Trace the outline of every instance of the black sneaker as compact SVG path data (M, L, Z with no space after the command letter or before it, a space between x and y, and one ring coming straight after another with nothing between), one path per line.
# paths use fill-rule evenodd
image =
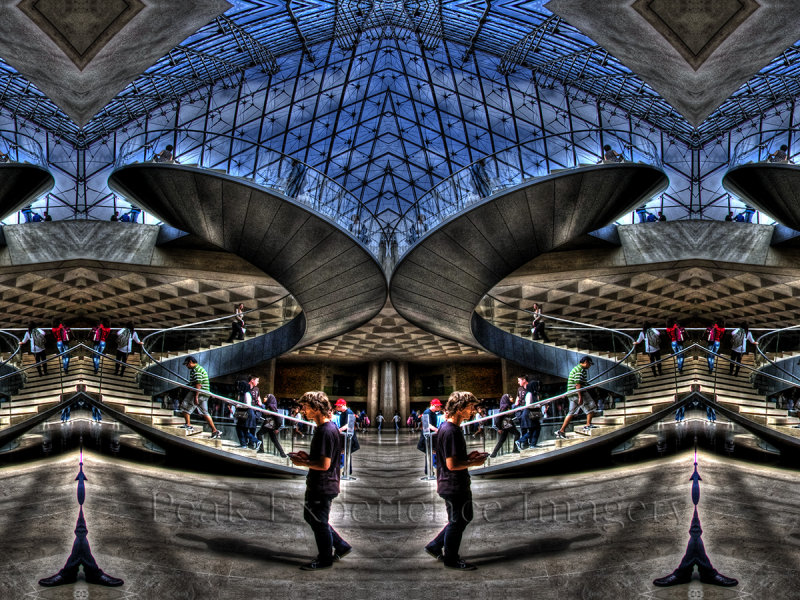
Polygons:
M464 571L476 570L478 568L474 565L460 559L454 562L450 562L444 561L444 566L448 568Z
M557 438L566 439L567 437L564 432L560 431L562 430L557 430L555 433L555 437Z
M221 438L222 435L220 431L219 430L215 430L211 435L210 438L211 439Z
M299 570L310 571L314 571L331 568L332 566L332 562L328 563L324 563L317 559L315 559L309 563L301 566Z

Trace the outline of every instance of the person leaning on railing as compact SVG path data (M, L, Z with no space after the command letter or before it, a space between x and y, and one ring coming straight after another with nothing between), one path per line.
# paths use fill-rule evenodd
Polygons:
M172 145L166 145L164 150L157 154L153 158L153 162L160 163L175 163L173 152L174 148Z
M624 157L620 154L613 150L610 145L607 144L603 146L603 163L620 163L624 162Z
M771 163L788 163L788 146L784 144L780 146L780 148L774 152L768 155L767 161Z

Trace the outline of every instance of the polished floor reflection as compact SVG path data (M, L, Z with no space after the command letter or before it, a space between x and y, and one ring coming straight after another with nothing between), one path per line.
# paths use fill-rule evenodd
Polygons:
M691 512L690 485L693 451L668 436L676 453L660 457L657 431L651 442L631 445L630 463L584 473L508 480L473 479L475 519L466 531L461 554L480 568L471 574L448 571L424 553L421 547L439 530L445 519L444 505L435 493L435 482L421 480L422 454L415 449L416 435L362 435L362 450L354 455L354 480L342 483L342 494L335 500L331 522L354 547L353 553L328 571L307 574L297 569L315 552L311 532L301 515L304 480L271 480L194 474L122 460L87 448L84 459L87 478L86 513L93 553L106 570L126 579L123 588L113 589L79 584L52 589L37 588L36 580L60 568L74 533L76 450L0 472L4 499L0 530L4 544L0 598L73 598L83 588L94 598L244 598L263 597L387 598L512 597L561 598L687 598L690 590L702 590L704 598L793 598L800 552L797 472L727 457L723 446L718 453L698 439L703 492L700 508L706 546L716 568L741 580L738 588L726 589L691 584L667 589L654 588L652 579L672 569L685 550ZM663 427L701 431L729 427L690 421L687 425Z

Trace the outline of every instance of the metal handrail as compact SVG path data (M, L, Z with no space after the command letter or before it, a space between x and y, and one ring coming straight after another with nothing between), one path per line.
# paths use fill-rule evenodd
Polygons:
M590 381L594 380L604 375L618 366L624 363L633 355L635 355L636 344L633 337L621 331L605 327L598 325L583 323L549 315L542 313L540 316L556 322L566 323L572 325L576 325L582 328L596 329L618 335L629 340L631 345L624 357L617 361L616 364L595 376ZM533 317L534 313L530 310L513 306L493 296L486 294L483 298L488 298L512 309L526 313Z
M237 313L234 313L223 316L186 324L179 325L156 331L146 336L141 341L142 350L151 361L173 375L184 381L188 381L186 378L163 365L163 363L151 355L147 347L147 342L153 337L167 334L179 330L187 330L191 331L201 325L227 320L235 317ZM265 307L254 308L243 312L243 315L258 311L263 311L270 307L285 301L288 298L294 299L291 294L287 294Z
M31 136L11 130L0 129L0 164L7 163L28 163L47 168L47 163L46 156L39 142ZM3 160L3 156L8 157Z
M187 166L219 170L233 176L248 180L267 188L278 191L302 204L347 231L362 244L377 254L380 240L384 238L383 225L369 207L335 180L298 159L253 140L229 134L182 128L143 132L131 137L122 143L115 162L115 168L137 163L154 162L154 149L158 146L173 145L175 158L163 162ZM228 147L224 152L214 153L212 149L214 140L224 140ZM240 160L230 154L243 155L243 148L253 148L253 156ZM180 152L181 146L190 148Z
M485 156L460 169L435 185L401 215L397 222L387 234L388 242L397 245L396 252L397 259L442 222L451 216L501 190L562 170L617 161L605 161L603 157L603 145L609 145L629 163L642 161L661 168L662 163L656 144L644 136L630 131L594 128L542 135ZM560 145L556 139L564 140Z
M800 325L796 325L770 331L760 336L757 340L756 348L760 356L768 363L781 372L789 376L794 380L791 384L793 386L797 386L800 382L800 378L792 373L784 369L774 361L768 357L763 348L769 341L768 338L763 344L762 341L771 336L778 335L783 332L794 330L800 331ZM767 376L767 374L762 372L763 366L759 370L759 375ZM776 352L778 351L776 347Z
M781 145L788 145L787 161L773 161L779 164L792 164L798 156L797 152L791 155L792 145L792 136L800 134L800 129L780 129L760 131L741 138L736 144L729 163L729 169L749 162L769 162L769 156L779 149Z

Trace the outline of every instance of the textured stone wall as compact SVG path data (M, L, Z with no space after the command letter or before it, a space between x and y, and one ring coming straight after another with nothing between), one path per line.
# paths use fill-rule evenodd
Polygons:
M321 363L283 363L279 361L276 366L275 381L275 395L280 398L298 398L307 391L320 390L325 365Z
M463 363L454 365L455 389L469 391L479 398L496 398L503 394L501 364L498 360L490 363Z

